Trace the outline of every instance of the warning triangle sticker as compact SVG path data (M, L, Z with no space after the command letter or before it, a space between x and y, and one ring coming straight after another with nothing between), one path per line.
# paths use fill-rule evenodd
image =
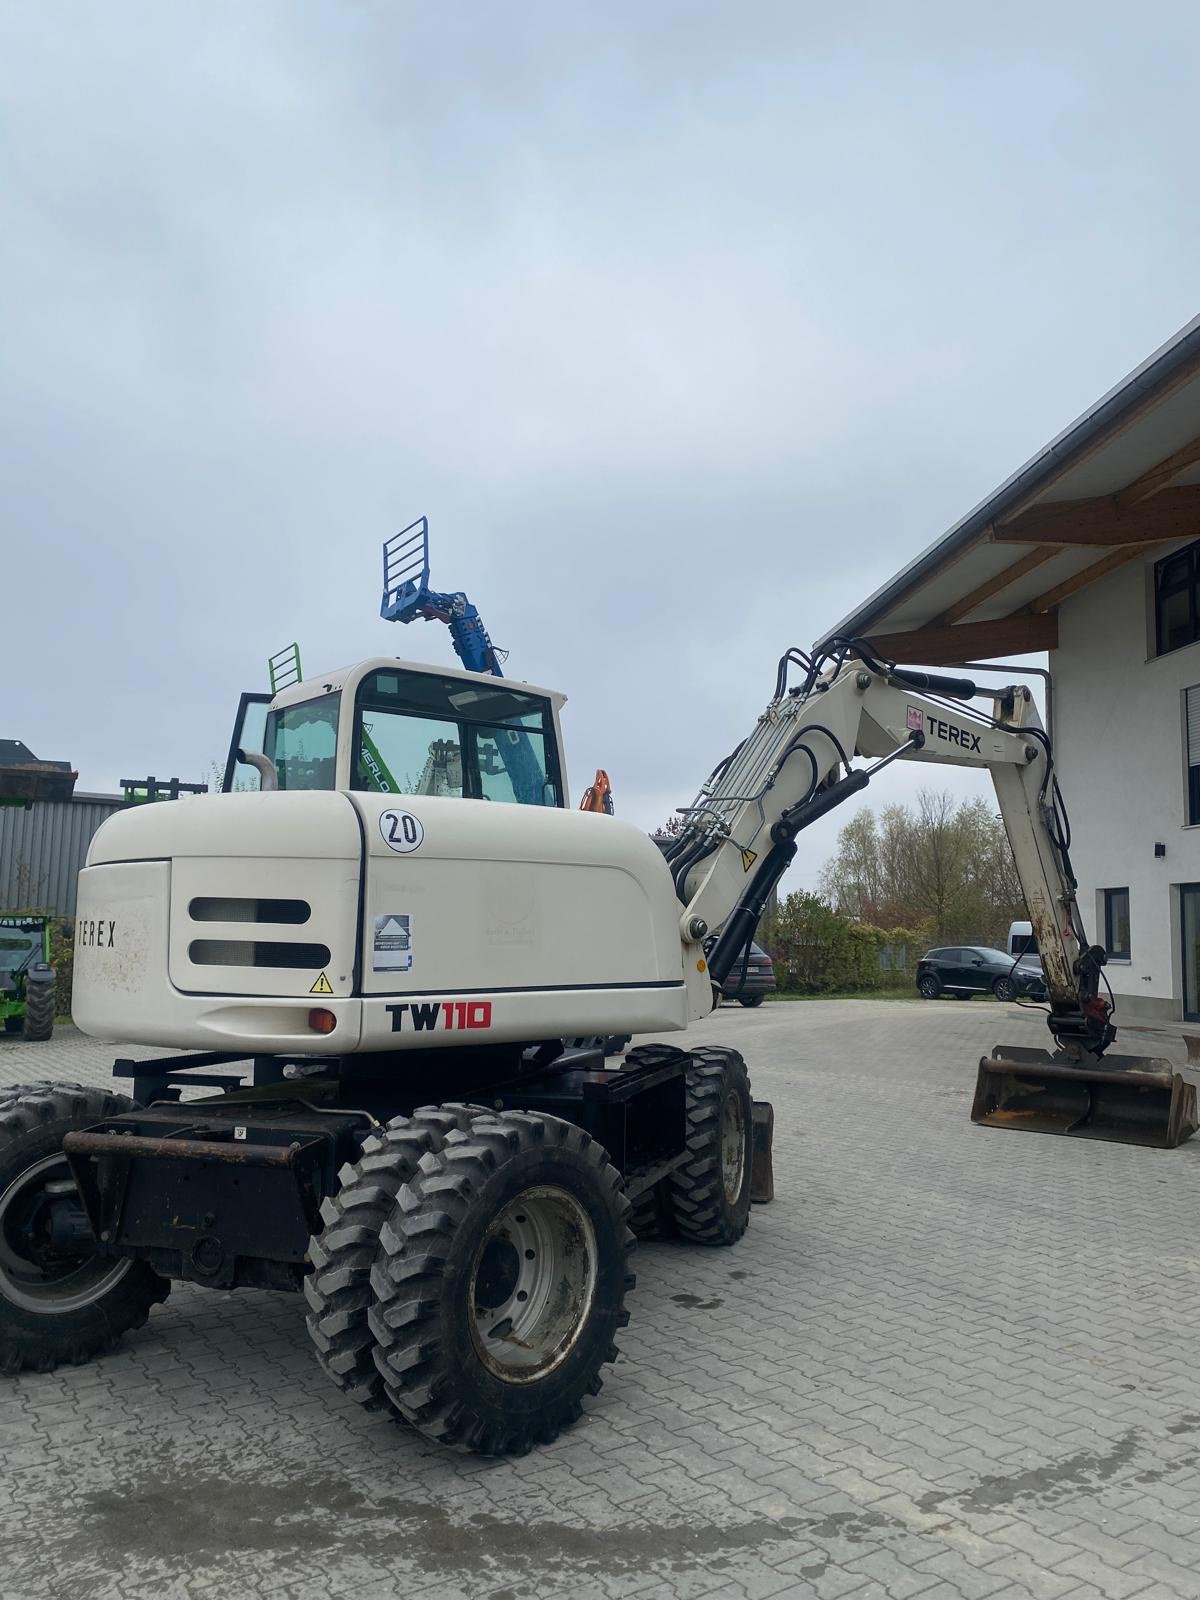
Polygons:
M403 935L406 931L402 924L392 915L378 931L378 935L394 937Z
M322 972L312 986L309 992L312 994L323 995L332 995L333 991L325 972Z
M757 859L757 853L747 848L741 848L741 857L744 871L748 873Z

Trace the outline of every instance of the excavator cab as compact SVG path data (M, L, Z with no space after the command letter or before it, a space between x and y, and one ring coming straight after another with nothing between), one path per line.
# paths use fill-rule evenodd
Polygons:
M567 804L558 717L563 695L505 679L451 668L429 669L390 658L376 658L313 680L291 679L275 693L243 693L226 766L222 792L273 787L283 790L341 790L463 798L510 804L559 807Z

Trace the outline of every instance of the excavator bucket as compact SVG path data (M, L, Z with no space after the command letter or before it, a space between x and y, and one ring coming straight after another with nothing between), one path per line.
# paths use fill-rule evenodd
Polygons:
M1196 1090L1166 1059L1140 1056L1094 1058L1083 1064L1054 1057L1040 1048L998 1047L980 1063L970 1120L985 1126L1067 1135L1162 1148L1176 1148L1198 1130Z

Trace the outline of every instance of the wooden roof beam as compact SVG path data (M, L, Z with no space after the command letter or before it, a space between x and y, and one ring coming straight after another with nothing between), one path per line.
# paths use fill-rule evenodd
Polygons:
M995 525L989 534L993 542L1004 544L1041 544L1062 547L1078 547L1148 544L1174 539L1200 537L1200 484L1159 489L1149 500L1125 507L1112 496L1041 505L1006 523Z
M1035 549L986 580L930 621L932 626L949 626L961 620L987 601L1047 561L1062 553L1058 546L1043 546Z
M1023 610L1033 614L1045 612L1056 613L1056 608L1065 600L1083 588L1125 565L1144 554L1144 546L1138 544L1116 549L1098 562L1093 563L1037 597Z
M909 632L870 635L865 642L883 659L928 666L957 665L974 660L1042 652L1056 648L1058 643L1058 615L1052 611L1043 613L1021 612L996 620L948 626L922 627Z
M1118 509L1124 510L1139 504L1167 487L1186 470L1200 462L1200 436L1179 449L1142 475L1114 496Z

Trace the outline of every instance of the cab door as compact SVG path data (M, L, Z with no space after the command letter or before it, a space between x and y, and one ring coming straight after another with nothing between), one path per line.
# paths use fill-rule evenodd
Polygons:
M267 711L272 699L271 693L243 692L240 698L222 782L222 794L236 791L259 790L262 780L257 769L237 759L239 750L263 753Z

